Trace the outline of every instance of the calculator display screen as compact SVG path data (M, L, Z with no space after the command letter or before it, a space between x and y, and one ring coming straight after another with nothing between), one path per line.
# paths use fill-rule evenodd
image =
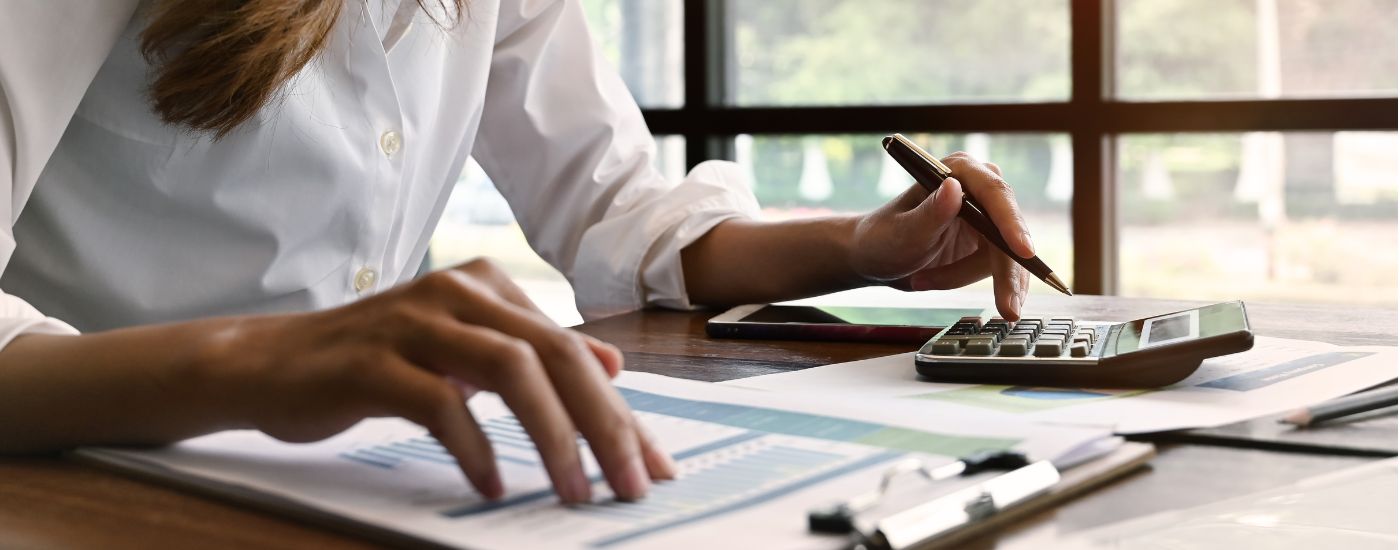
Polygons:
M1237 302L1228 302L1129 322L1118 326L1116 338L1112 338L1105 350L1105 356L1117 355L1166 345L1183 344L1196 340L1248 330L1242 305Z

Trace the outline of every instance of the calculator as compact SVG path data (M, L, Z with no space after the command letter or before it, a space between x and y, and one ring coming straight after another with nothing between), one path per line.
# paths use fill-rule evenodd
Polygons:
M915 368L921 377L929 381L1007 385L1110 388L1153 388L1173 384L1191 375L1205 359L1248 350L1253 346L1253 336L1243 302L1233 301L1122 323L1086 322L1068 316L1028 317L1014 322L990 316L964 317L927 341L915 355Z

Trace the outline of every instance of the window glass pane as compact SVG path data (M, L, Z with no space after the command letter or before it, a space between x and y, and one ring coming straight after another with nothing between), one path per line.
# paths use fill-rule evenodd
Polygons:
M1116 0L1116 84L1119 98L1147 100L1180 99L1335 96L1394 96L1397 86L1397 2L1389 0Z
M998 0L990 3L965 0L883 0L875 3L832 0L727 1L726 5L729 22L727 101L741 105L885 104L1046 101L1066 100L1069 94L1069 14L1066 0Z
M498 262L511 277L542 310L561 325L570 326L583 322L574 304L574 295L566 279L531 250L508 204L476 162L469 160L455 186L430 244L429 268L437 270L450 267L478 257L488 257ZM685 174L685 139L679 136L658 136L657 166L672 181L678 181Z
M876 208L914 184L906 172L887 156L880 145L883 135L742 135L735 138L736 159L753 174L754 188L766 219L786 219L840 213L860 213ZM941 156L962 149L977 158L996 162L1013 188L1033 233L1038 255L1066 282L1072 281L1069 211L1073 171L1069 136L1059 134L915 134L907 136L934 155ZM1045 285L1032 285L1032 292L1055 292ZM990 280L976 285L990 289Z
M1131 135L1119 140L1120 284L1125 295L1198 299L1247 299L1295 302L1345 303L1396 306L1397 214L1397 140L1395 132L1261 133Z
M618 69L638 103L644 107L675 108L683 105L683 33L681 0L582 0L592 33L608 58Z

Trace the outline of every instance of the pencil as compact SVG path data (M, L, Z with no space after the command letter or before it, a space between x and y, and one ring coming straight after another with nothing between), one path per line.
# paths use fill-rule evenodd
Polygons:
M963 203L959 212L959 216L1005 254L1052 288L1067 295L1073 295L1067 285L1038 257L1023 258L1012 251L998 229L971 194L964 194ZM929 193L933 194L946 178L951 176L951 169L899 133L884 138L882 144L887 153Z
M1286 423L1304 427L1320 422L1397 405L1397 387L1393 385L1387 387L1345 396L1309 407L1297 410L1280 419L1280 423Z

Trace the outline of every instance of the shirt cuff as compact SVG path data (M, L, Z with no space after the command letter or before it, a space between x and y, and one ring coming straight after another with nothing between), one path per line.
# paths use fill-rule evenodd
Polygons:
M76 335L80 332L63 321L44 315L31 305L19 297L7 294L0 294L0 349L6 346L18 336L26 334Z
M574 281L579 309L584 319L589 320L631 311L649 305L678 309L692 309L686 289L681 261L681 251L723 221L738 218L752 219L758 217L759 207L744 171L736 162L708 161L698 165L677 185L646 206L626 233L589 235L581 252L581 263L594 265L580 265L579 274L612 271L612 277L580 277ZM594 262L606 262L610 259L615 263L605 270Z

